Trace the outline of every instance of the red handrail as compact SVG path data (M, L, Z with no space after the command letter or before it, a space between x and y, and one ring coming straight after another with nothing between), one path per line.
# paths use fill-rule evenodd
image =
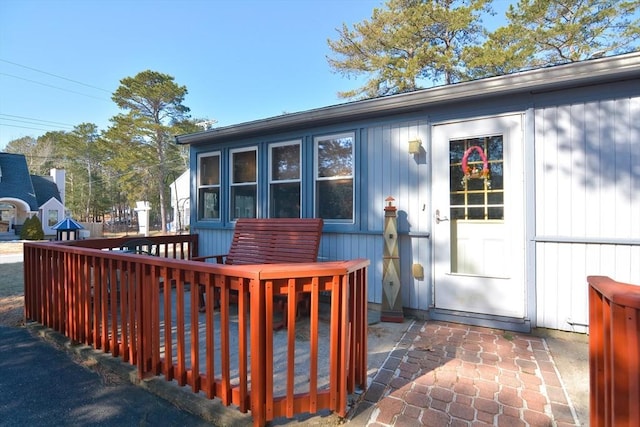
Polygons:
M636 427L640 425L640 286L618 282L603 276L589 276L587 280L589 284L589 334L590 398L590 423L591 427L622 426Z

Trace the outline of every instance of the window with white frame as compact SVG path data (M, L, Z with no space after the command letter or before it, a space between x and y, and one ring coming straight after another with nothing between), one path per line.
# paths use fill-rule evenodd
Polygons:
M301 212L300 208L301 200L301 145L300 141L291 141L282 143L272 144L269 148L269 216L273 218L299 218Z
M230 220L235 220L239 218L255 218L257 211L257 178L258 174L257 161L257 148L230 150L230 212L229 216Z
M203 154L198 156L198 220L220 220L220 152Z
M345 133L314 138L315 158L315 212L317 217L327 220L346 221L353 222L354 214L354 144L355 138L353 133Z

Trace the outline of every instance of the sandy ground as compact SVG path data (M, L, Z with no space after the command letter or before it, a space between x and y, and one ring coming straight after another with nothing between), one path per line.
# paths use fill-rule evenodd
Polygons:
M23 263L18 263L0 264L0 326L17 326L23 324L24 300ZM21 242L0 242L0 256L14 254L22 252L23 246Z
M0 242L0 255L10 254L21 253L23 249L23 243L21 242Z

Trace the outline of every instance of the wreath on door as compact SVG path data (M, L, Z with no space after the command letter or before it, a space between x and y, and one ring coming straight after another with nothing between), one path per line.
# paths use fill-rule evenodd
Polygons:
M480 146L470 146L464 153L461 166L463 174L463 177L461 183L464 186L471 179L484 179L488 189L491 185L490 178L490 173L488 161L486 155ZM475 164L472 166L469 165L469 157L475 150L479 155L482 161L482 169L479 168L479 165Z

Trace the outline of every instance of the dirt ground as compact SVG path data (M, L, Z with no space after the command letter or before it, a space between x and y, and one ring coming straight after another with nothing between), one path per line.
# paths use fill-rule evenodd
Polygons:
M0 264L0 325L5 326L18 326L23 323L24 299L23 263L16 263ZM22 243L17 242L0 242L0 256L22 252Z

